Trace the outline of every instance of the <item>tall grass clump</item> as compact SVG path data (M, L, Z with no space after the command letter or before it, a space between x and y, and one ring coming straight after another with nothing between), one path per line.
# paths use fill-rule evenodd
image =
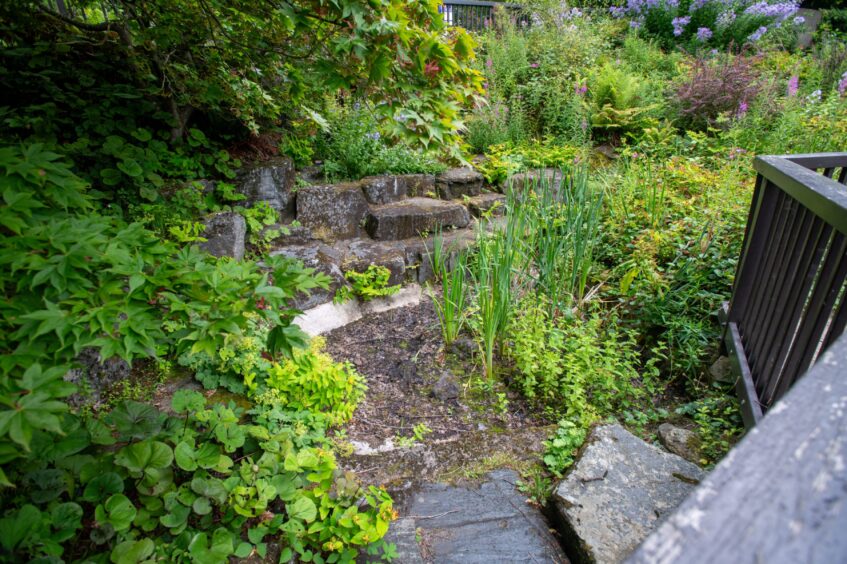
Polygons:
M564 169L550 176L541 174L525 187L522 206L525 216L525 242L538 304L543 302L549 306L548 313L552 316L562 309L581 305L587 294L587 286L593 267L594 250L598 242L604 193L589 186L587 167L577 166L570 169ZM512 203L509 209L517 207L517 203Z
M483 354L486 378L491 379L494 373L494 350L502 340L513 309L521 282L523 269L521 241L525 234L525 213L520 206L510 207L510 216L505 228L497 230L490 234L484 232L484 227L480 227L477 236L477 248L470 270L474 285L477 313L477 328Z
M457 339L465 325L467 319L466 314L466 308L468 304L468 293L469 287L468 283L467 254L463 252L457 252L450 269L446 261L441 261L439 274L437 278L442 281L442 294L440 300L430 286L428 290L436 311L445 345L450 345Z

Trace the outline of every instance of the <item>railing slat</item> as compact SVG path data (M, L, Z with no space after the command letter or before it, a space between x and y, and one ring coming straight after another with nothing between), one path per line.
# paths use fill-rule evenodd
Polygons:
M796 379L810 367L814 359L815 352L818 348L818 342L825 337L822 332L831 311L826 304L834 305L837 290L833 295L833 286L837 281L840 275L843 283L844 254L847 250L846 237L840 233L836 233L818 274L818 278L808 305L802 316L803 320L798 332L796 340L781 372L779 385L773 397L760 398L763 404L769 405L783 394Z
M781 370L790 351L799 326L802 321L801 315L806 304L822 260L824 255L824 248L820 243L829 240L833 229L819 218L814 217L808 235L802 243L801 252L802 260L796 271L787 274L786 278L791 278L790 291L786 300L784 310L785 322L777 324L778 330L772 341L778 345L774 347L773 363L766 366L765 370L770 373ZM768 387L762 397L766 396L771 397L778 382L778 377L768 378L772 385ZM806 212L811 216L811 212Z

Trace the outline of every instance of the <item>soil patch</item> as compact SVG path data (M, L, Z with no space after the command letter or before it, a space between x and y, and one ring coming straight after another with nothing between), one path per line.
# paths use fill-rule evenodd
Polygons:
M384 484L394 496L400 508L405 494L424 482L455 482L480 480L488 471L507 467L520 471L538 462L546 438L554 427L531 413L529 407L519 395L498 382L485 384L475 344L470 339L462 340L446 352L431 298L425 297L419 304L369 316L326 335L327 352L339 361L350 361L367 380L368 392L343 435L335 440L343 456L341 464L359 474L364 482Z

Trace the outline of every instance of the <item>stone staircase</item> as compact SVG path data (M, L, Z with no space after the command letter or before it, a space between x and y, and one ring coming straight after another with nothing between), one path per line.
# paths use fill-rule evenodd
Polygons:
M237 189L247 197L247 206L263 200L277 210L287 227L295 219L299 226L289 228L290 232L272 241L271 252L302 260L306 265L328 275L333 281L331 287L300 298L292 305L304 310L331 301L338 287L347 284L343 274L350 270L363 271L371 264L387 267L391 274L389 283L426 282L433 274L427 257L433 247L434 233L441 230L445 248L451 253L467 248L475 239L475 229L490 216L502 214L505 196L485 189L482 175L469 168L453 168L439 175L418 174L373 176L358 181L335 184L312 184L297 188L291 165L285 158L243 171L238 180Z

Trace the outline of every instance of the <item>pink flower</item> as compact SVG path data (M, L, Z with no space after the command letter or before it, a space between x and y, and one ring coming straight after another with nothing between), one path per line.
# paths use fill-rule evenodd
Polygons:
M491 68L493 66L493 62L490 58L486 60L486 64L485 62L487 68Z
M540 65L537 63L531 63L530 66L532 68L538 68Z
M787 88L787 97L795 97L797 94L799 86L799 75L793 75L789 80Z
M583 96L587 91L587 86L578 84L576 84L574 90L576 95Z

